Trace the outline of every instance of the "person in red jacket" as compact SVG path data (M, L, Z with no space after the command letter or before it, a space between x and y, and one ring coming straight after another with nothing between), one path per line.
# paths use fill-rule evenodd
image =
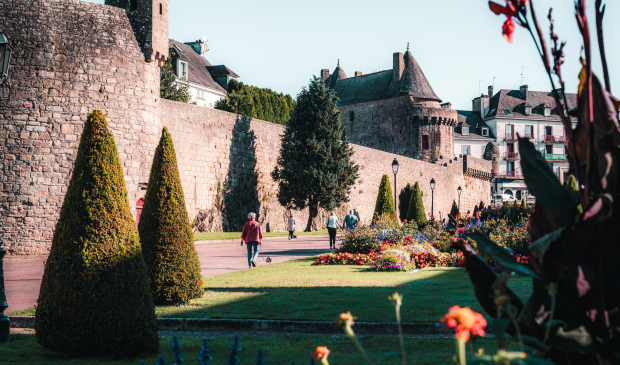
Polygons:
M252 212L248 214L249 221L245 223L242 232L241 245L242 247L245 240L247 246L248 262L249 268L256 267L256 261L258 257L260 244L262 243L262 239L263 237L260 224L256 220L256 214Z

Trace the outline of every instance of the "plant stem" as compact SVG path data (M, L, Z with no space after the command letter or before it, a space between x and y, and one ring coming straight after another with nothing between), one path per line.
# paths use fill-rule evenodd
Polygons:
M466 365L466 346L465 342L461 339L457 339L457 349L459 357L459 361L460 365Z
M354 343L358 349L362 354L365 358L367 362L373 365L376 365L369 356L365 350L356 338L355 335L348 335L349 337Z
M397 323L399 333L399 337L401 349L402 361L402 365L406 365L406 352L404 346L404 340L402 330L400 315L400 306L396 305L395 308Z
M514 317L514 313L513 315L512 310L509 306L505 312L508 316L515 328L517 335L520 347L520 349L523 353L524 349L524 348L520 329Z
M553 295L551 297L551 311L548 324L545 333L545 335L543 343L546 343L547 339L548 339L552 323L554 313L556 302L556 297L557 296Z

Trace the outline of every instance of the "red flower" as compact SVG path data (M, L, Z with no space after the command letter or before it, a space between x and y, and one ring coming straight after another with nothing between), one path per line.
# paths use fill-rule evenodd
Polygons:
M512 43L515 26L513 18L516 18L519 25L523 26L520 20L519 15L521 13L525 15L526 7L528 4L528 0L506 0L507 5L503 6L494 2L489 1L489 6L491 10L497 15L503 14L507 16L507 19L503 25L502 29L502 33L504 37L510 43Z
M484 328L488 324L482 315L467 308L461 308L458 306L453 306L446 315L440 321L446 323L449 328L456 328L456 338L461 339L466 343L469 339L471 334L481 336L485 336Z

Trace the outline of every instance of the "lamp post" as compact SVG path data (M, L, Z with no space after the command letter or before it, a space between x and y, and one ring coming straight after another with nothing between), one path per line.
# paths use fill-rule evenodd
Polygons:
M396 181L396 177L399 167L399 165L397 159L395 158L392 163L392 168L394 175L394 206L396 211L398 211L397 206L397 194Z
M8 77L8 72L11 55L12 49L8 42L8 40L2 30L0 30L0 85L4 83Z
M4 312L8 306L6 299L4 281L3 262L3 258L6 252L3 248L2 250L3 241L0 236L0 343L8 343L10 339L10 320L4 313ZM11 53L12 50L4 33L1 29L0 32L0 85L4 83L8 77L8 72Z
M431 213L431 219L434 220L434 195L435 181L433 177L430 182L430 185L432 193Z
M458 209L460 213L460 198L462 190L463 189L459 186L457 190L458 192L458 198L459 196L458 203Z

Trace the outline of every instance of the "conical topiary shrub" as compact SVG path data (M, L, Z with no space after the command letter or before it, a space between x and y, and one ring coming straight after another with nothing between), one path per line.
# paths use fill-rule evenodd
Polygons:
M407 220L413 220L421 227L427 223L426 213L424 209L421 191L417 181L414 185L412 196L410 200L409 208L407 214Z
M396 213L393 199L391 186L388 175L384 174L381 181L377 198L376 202L375 209L373 216L373 223L377 220L379 216L389 217L392 218Z
M399 195L399 204L398 208L399 212L399 217L403 222L406 218L410 200L413 192L413 187L411 184L407 183L405 187L401 191Z
M157 324L151 292L138 234L129 206L124 178L114 139L107 126L107 121L101 111L95 111L85 123L71 179L54 233L50 254L46 263L38 300L35 325L37 341L47 349L75 356L105 356L124 357L158 350Z
M455 201L453 199L453 203L451 207L450 215L453 215L451 216L456 217L458 213L459 215L459 210L457 205Z
M203 293L200 261L195 248L179 174L176 156L172 140L168 130L164 127L159 144L156 148L143 208L138 228L143 246L143 254L148 270L149 279L155 304L183 304L194 298L200 297Z

